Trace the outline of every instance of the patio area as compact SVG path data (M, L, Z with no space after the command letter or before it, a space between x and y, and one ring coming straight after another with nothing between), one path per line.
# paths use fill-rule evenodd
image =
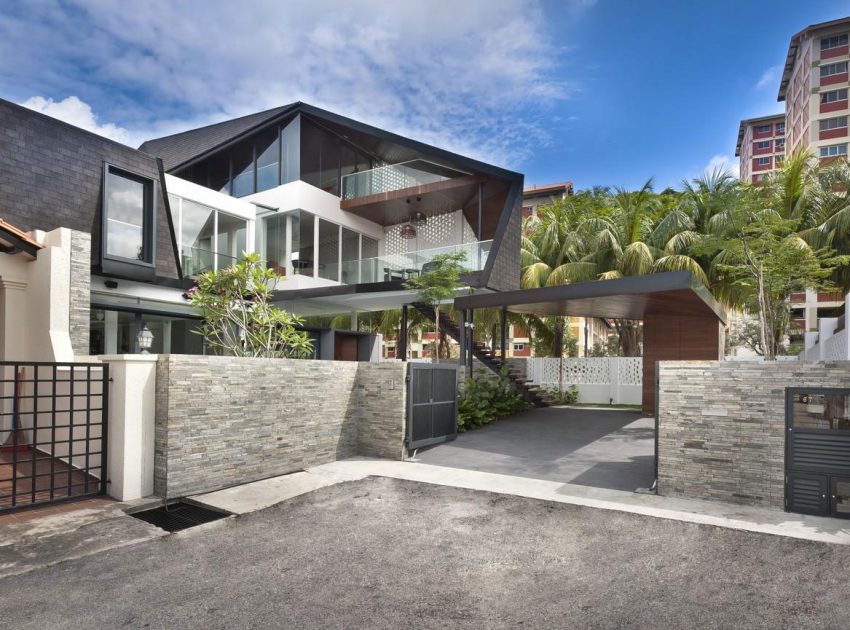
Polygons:
M649 487L654 479L654 419L642 415L640 411L561 407L550 407L529 410L508 418L498 420L479 429L460 434L457 440L419 451L415 459L427 464L524 477L613 490L633 491L638 487Z

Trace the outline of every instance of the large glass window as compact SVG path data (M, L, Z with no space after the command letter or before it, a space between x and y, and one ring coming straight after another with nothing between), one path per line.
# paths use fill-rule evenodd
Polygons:
M344 227L342 229L341 253L342 263L340 281L349 284L355 284L359 282L359 246L360 234Z
M105 252L107 256L115 257L152 264L153 260L152 244L153 210L153 181L127 173L109 166L106 173L104 203Z
M290 222L292 233L292 246L291 261L293 268L293 273L310 276L314 275L314 268L316 264L314 248L315 216L302 210L291 214Z
M228 154L223 153L213 156L206 162L209 170L208 175L207 186L212 189L227 194L231 194L230 179L230 158Z
M338 138L310 121L303 119L301 123L301 179L309 184L322 189L333 194L339 195L339 143Z
M263 224L264 228L265 250L263 254L267 267L273 270L280 275L287 275L293 273L289 266L290 259L286 252L286 215L278 214L264 218Z
M185 276L195 276L214 269L214 226L215 210L184 198L178 210L172 202L172 212L180 211L178 222L180 226L181 258L181 264Z
M339 280L340 231L340 226L320 218L319 223L319 277L332 280Z
M378 240L363 235L361 248L361 274L360 283L378 282L378 272L379 263L378 258Z
M246 247L246 237L247 231L246 220L222 213L218 213L217 230L217 267L222 268L233 265L244 254Z
M281 143L282 141L281 153L283 161L282 176L282 183L287 183L299 180L301 171L300 162L300 116L297 116L282 129L281 132Z
M232 187L232 195L235 197L241 197L254 193L254 151L253 140L249 140L238 145L231 153L233 178Z
M256 138L256 193L273 188L279 185L280 167L279 159L280 155L280 144L277 126L263 132Z
M90 318L90 346L89 353L94 356L105 354L129 354L138 353L137 340L138 331L146 325L153 335L153 342L149 352L153 354L204 354L203 338L195 332L201 321L193 318L165 315L159 315L92 308Z

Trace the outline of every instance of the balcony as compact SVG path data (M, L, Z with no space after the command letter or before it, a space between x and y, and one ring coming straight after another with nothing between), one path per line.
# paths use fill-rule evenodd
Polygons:
M181 264L184 277L195 278L206 272L225 268L234 265L238 259L234 257L216 253L205 249L193 247L184 247L181 252Z
M359 260L342 262L340 281L344 284L359 284L379 282L402 281L417 277L424 271L428 271L428 265L437 255L461 252L466 254L465 268L470 271L480 271L486 262L493 240L488 240L404 253L395 254Z
M421 159L417 159L406 162L380 167L366 171L342 176L341 198L345 200L354 199L442 182L468 174Z

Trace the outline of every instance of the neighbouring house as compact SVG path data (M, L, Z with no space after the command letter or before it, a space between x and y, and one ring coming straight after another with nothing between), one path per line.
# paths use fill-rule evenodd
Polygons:
M739 180L751 183L757 183L780 168L785 154L785 114L780 114L748 119L740 122L735 152L735 156L739 158Z
M137 333L146 326L154 335L152 353L204 354L202 338L192 332L199 322L184 294L200 272L229 265L245 252L258 252L267 265L286 277L274 296L279 305L302 316L350 315L352 330L309 328L319 359L375 360L381 352L376 336L357 331L357 314L402 307L416 297L402 285L442 252L466 252L470 287L500 291L518 287L523 175L433 147L300 102L146 142L134 149L0 99L0 215L39 251L31 254L37 261L59 247L65 258L65 294L32 281L27 290L42 293L40 307L58 315L31 333L51 348L39 355L62 361L74 356L137 352ZM10 311L11 292L24 289L2 268L3 358L32 358L33 344L13 344L18 328ZM66 343L55 333L64 311Z

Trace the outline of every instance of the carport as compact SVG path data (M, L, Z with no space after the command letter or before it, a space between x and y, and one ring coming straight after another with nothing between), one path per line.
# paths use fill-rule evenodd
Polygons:
M472 294L456 298L453 305L461 314L463 324L474 323L474 309L497 308L502 309L501 344L503 354L506 343L506 312L545 316L575 316L597 318L643 320L643 361L642 408L644 413L655 415L656 363L662 360L720 360L723 355L723 327L726 314L704 285L687 271L680 271L513 291ZM466 334L460 346L465 364L472 366L472 327L464 325Z
M456 440L419 453L416 458L425 463L616 490L630 490L651 486L656 476L656 365L660 360L716 360L722 357L724 312L705 287L688 272L671 272L651 275L498 293L480 293L457 298L454 303L462 318L461 356L467 365L472 365L471 336L475 308L498 308L502 310L501 347L505 348L506 312L553 316L575 316L643 320L643 362L642 411L560 407L535 408L459 436Z

